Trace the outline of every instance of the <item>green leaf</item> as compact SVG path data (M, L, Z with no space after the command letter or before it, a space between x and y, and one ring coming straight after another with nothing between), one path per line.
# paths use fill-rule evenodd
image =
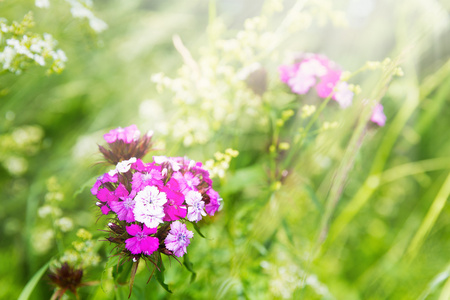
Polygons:
M87 187L91 188L94 184L97 178L97 176L96 176L94 177L93 177L88 180L74 193L73 198L75 198L83 192L86 188Z
M123 284L127 282L131 272L133 264L129 262L127 262L125 263L119 267L119 269L116 273L116 268L113 269L113 276L118 284Z
M105 268L117 267L119 261L121 256L120 255L117 255L113 256L109 257L109 258L106 264Z
M24 289L22 291L18 299L19 300L27 300L31 294L37 284L49 266L50 262L51 261L49 261L37 271L26 285Z
M191 272L192 273L190 282L192 283L195 279L196 277L196 273L193 269L193 265L191 261L190 263L189 257L187 253L185 253L183 257L184 260L183 263L187 270Z
M306 184L305 183L304 187L309 196L313 203L322 215L324 211L324 208L322 204L318 199L318 198L313 188L310 186Z
M158 282L167 292L172 293L167 284L165 283L164 282L164 272L165 270L161 255L162 254L157 254L159 255L157 264L158 268L156 271L156 272L155 276Z
M282 221L282 225L286 234L287 237L289 241L293 246L294 244L292 232L289 227L289 226L284 218Z
M192 222L190 222L194 225L193 226L196 231L201 237L206 239L206 237L201 233L200 229L196 223Z

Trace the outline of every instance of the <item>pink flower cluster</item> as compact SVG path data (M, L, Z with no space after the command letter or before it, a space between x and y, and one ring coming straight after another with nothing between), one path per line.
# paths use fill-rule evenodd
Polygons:
M305 94L314 86L319 97L326 98L331 95L333 100L337 101L342 108L350 106L354 95L346 82L340 81L340 79L342 72L335 63L322 55L309 53L304 55L300 62L297 62L291 65L283 65L279 67L280 77L281 81L285 83L290 87L292 92L298 94Z
M202 163L180 157L154 156L152 163L144 163L141 159L133 157L118 163L114 169L104 174L98 178L91 190L98 200L97 205L103 214L111 216L115 221L109 225L113 235L108 240L115 243L122 244L135 257L143 255L150 256L153 252L158 251L168 255L183 256L194 234L186 228L185 221L197 222L207 215L214 215L219 208L220 202L219 194L212 188L212 182L207 171L202 167ZM127 134L122 135L123 131L113 130L114 134L118 133L116 140L124 138L125 143L127 140ZM105 136L106 141L112 140L111 135Z
M327 98L331 96L342 108L348 107L352 104L354 93L351 91L347 82L341 80L342 71L335 62L329 60L326 56L312 53L303 54L301 59L293 64L279 66L280 80L289 86L292 92L298 94L307 94L311 88L315 87L318 96L322 98ZM374 113L375 119L372 115L372 121L380 126L384 126L385 118L381 104L375 108Z

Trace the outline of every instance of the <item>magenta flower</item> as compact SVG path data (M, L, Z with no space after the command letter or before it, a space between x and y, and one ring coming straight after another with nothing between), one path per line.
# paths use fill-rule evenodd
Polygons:
M101 188L96 195L98 199L102 202L108 203L108 205L111 201L115 201L119 198L115 195L115 193L111 191L107 188Z
M200 180L190 172L186 172L183 174L180 172L176 172L171 176L175 179L176 179L179 184L182 193L186 195L189 191L193 190L197 190L196 187L200 182Z
M158 238L149 236L152 234L154 234L157 232L157 228L149 228L144 225L143 229L140 225L135 224L126 227L127 233L133 237L128 239L125 241L126 245L125 247L133 254L138 254L142 253L146 255L150 255L159 248L159 242Z
M115 191L115 195L123 201L111 201L109 204L110 208L117 214L119 220L124 221L131 223L131 222L135 222L135 219L133 211L135 204L134 198L136 193L133 189L130 194L123 184L119 184L119 185Z
M386 117L383 111L383 107L381 104L377 104L374 109L370 120L380 126L384 126L386 121Z
M97 178L97 180L94 185L91 189L91 193L94 195L97 195L98 191L100 186L105 183L110 182L114 183L118 181L118 177L116 173L112 176L111 176L107 173L106 173Z
M162 182L163 177L160 171L160 167L154 166L150 167L145 167L146 171L142 172L137 172L133 174L132 181L132 188L135 190L141 190L146 186L151 185L162 186L163 184L163 180Z
M221 199L216 191L211 188L205 193L209 196L210 200L210 201L205 207L206 213L213 216L220 206L220 201Z
M186 217L187 209L185 205L183 205L185 197L181 192L178 192L167 186L161 188L161 191L165 192L167 196L167 201L164 206L164 210L165 216L162 221L174 221ZM172 186L174 185L172 182ZM172 179L171 180L176 181Z
M193 221L197 222L202 219L202 216L206 216L206 212L204 210L205 203L202 199L202 195L199 192L195 191L189 191L186 196L186 202L189 206L188 207L188 213L187 217L189 221L193 222Z
M171 229L164 242L167 249L173 251L174 255L180 257L187 253L186 248L190 243L190 240L193 236L193 232L187 230L186 225L178 221L174 221L170 227Z
M123 128L119 127L110 131L110 132L104 135L104 138L107 143L113 143L117 141L122 141L127 144L129 144L139 139L140 135L140 131L138 130L137 126L133 124L133 125Z

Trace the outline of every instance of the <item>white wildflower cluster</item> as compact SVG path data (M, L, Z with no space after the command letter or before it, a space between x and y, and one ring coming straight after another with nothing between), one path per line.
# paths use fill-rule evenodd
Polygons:
M38 224L33 231L33 240L37 243L33 243L33 247L37 253L44 254L50 249L48 248L40 246L40 241L39 237L45 232L48 239L47 243L51 246L54 238L58 233L63 233L71 231L74 226L72 218L62 216L63 213L60 207L61 202L64 200L64 195L56 177L52 176L46 181L47 192L44 197L44 204L38 208L37 213L39 220ZM53 232L50 236L49 232Z
M41 8L47 8L51 5L50 4L49 0L35 0L35 6Z
M69 265L77 267L85 267L96 266L100 261L100 257L95 251L95 246L96 242L92 238L92 234L84 229L79 229L77 232L77 237L80 238L76 241L72 242L73 249L69 249L65 251L63 255L57 263L62 263L66 262L70 264Z
M28 169L28 162L26 158L35 154L39 151L44 134L42 128L38 126L23 126L12 129L11 132L5 133L0 135L0 163L11 175L18 176L23 175Z
M99 33L107 29L108 25L101 19L95 16L92 10L93 5L92 0L66 0L71 7L70 12L74 18L86 19L88 21L89 25L95 32Z
M59 73L64 69L67 58L64 52L60 49L56 49L57 42L50 34L46 33L42 35L30 32L27 30L34 26L32 13L31 12L26 15L21 23L13 21L11 25L4 19L0 19L0 65L4 71L8 71L19 75L31 65L47 66L48 73L54 72Z
M216 177L223 178L225 175L226 170L228 170L229 166L230 163L232 158L236 158L239 154L239 152L230 148L229 148L225 150L225 153L217 152L214 154L215 160L211 159L206 161L204 166L207 171L209 172L211 177Z
M272 295L284 299L292 299L296 290L309 286L316 294L327 299L334 299L326 286L318 280L317 276L313 274L308 275L296 265L291 263L287 263L280 266L263 260L260 264L264 271L271 276L269 283L269 290Z
M265 26L264 18L256 18L246 21L244 30L240 31L235 39L229 40L214 39L213 47L200 50L201 54L199 61L194 61L191 55L178 38L174 42L176 47L184 59L185 63L178 71L178 77L170 78L160 73L152 76L152 80L156 85L158 91L170 90L174 95L173 100L177 106L184 107L174 118L176 123L170 134L183 139L184 145L201 144L208 142L214 133L232 125L242 131L253 130L255 124L261 125L267 122L267 117L263 110L262 95L255 92L253 88L249 86L247 80L252 73L258 70L257 55L262 51L269 41L264 34L260 34L260 29ZM210 36L220 36L223 32L223 24L218 21L210 27ZM266 78L262 77L261 85L266 85Z
M92 0L65 0L70 6L70 12L74 18L82 19L86 19L88 21L89 25L95 32L99 33L107 29L108 25L101 19L96 16L95 15L92 10L93 8L93 4ZM50 4L49 0L35 0L35 5L40 8L49 8Z

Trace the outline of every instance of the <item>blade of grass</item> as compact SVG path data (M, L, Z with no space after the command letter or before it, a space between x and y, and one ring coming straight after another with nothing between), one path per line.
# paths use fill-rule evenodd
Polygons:
M25 300L29 299L30 296L40 279L48 268L50 264L51 260L50 260L36 272L30 280L22 291L18 299L19 300Z
M432 204L428 212L423 221L412 240L410 245L407 250L408 259L412 260L416 256L418 251L424 242L425 238L431 230L445 205L446 202L450 194L450 174L449 174L443 184Z

